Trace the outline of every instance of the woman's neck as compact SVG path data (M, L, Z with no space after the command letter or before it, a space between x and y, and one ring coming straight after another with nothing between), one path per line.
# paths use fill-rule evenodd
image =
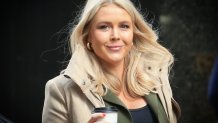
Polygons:
M116 76L117 78L118 76L118 78L121 82L123 78L124 64L124 60L120 62L115 64L104 64L104 68L112 74Z

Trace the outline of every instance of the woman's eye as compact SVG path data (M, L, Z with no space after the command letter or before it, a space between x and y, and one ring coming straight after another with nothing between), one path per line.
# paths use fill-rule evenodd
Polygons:
M102 25L97 28L103 30L108 30L109 28L109 26L107 25Z
M122 27L120 28L124 29L128 29L129 27L129 25L124 25L126 24L120 26Z

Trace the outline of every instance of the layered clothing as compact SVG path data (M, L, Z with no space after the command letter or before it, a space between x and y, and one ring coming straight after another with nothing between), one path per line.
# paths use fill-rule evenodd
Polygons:
M47 82L45 88L45 97L42 118L42 123L87 123L90 118L91 118L91 114L94 108L99 107L103 107L107 106L107 101L114 105L118 107L122 114L118 116L118 123L133 123L131 116L126 106L122 102L114 93L109 90L104 96L100 96L99 94L94 91L95 86L87 75L83 71L77 63L81 61L78 61L72 58L69 63L66 69L61 74ZM155 65L151 65L152 69L150 71L151 74L154 73L157 75L162 86L157 89L157 93L150 92L149 94L144 96L145 99L151 107L159 123L176 123L177 121L176 115L180 115L180 111L179 106L175 100L173 99L172 92L168 79L167 71L167 67L162 66L162 69ZM154 72L160 72L158 74Z

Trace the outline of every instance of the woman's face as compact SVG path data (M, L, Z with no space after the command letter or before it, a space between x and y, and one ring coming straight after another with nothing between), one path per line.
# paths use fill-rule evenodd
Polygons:
M94 17L91 24L88 41L91 42L94 52L103 64L114 65L114 64L123 63L125 55L126 56L127 55L131 48L133 44L133 23L129 14L123 9L113 4L107 4L107 5L99 9L99 10Z

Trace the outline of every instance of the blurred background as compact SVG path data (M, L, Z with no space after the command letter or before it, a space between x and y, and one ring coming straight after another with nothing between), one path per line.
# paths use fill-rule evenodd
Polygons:
M67 28L69 24L75 17L84 2L79 0L25 0L21 1L11 0L1 5L1 19L4 23L1 23L1 47L1 52L3 56L1 59L2 67L0 87L0 114L6 118L16 123L40 123L44 97L44 86L47 81L57 75L64 67L63 61L69 58L66 39L68 34ZM218 12L215 0L158 0L146 1L132 0L144 13L147 20L152 24L154 28L159 30L160 39L160 43L169 49L175 57L175 61L170 79L175 98L181 106L182 110L182 116L179 120L179 123L215 123L215 116L213 108L209 105L207 94L208 83L217 51L217 44L218 40L217 29L218 21L217 12Z

